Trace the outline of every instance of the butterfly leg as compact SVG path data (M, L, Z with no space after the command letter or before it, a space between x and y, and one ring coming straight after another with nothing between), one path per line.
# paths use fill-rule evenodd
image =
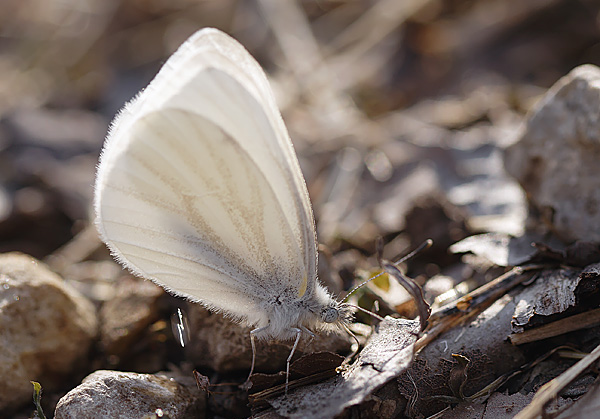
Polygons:
M307 333L310 337L310 339L308 343L306 344L307 346L311 344L315 338L316 336L314 333L305 327L304 326L300 326L303 332Z
M265 326L265 327L253 329L250 333L250 337L252 352L252 359L250 372L247 379L245 383L243 383L240 387L245 390L249 390L252 385L250 379L254 371L255 366L256 350L255 343L256 335L261 332L267 329L270 326Z
M302 330L298 328L291 328L291 329L296 335L295 341L289 356L287 359L286 366L286 379L285 394L287 395L288 390L289 378L289 372L291 360L294 354L300 339L302 332Z
M342 326L346 331L355 341L355 345L353 345L353 348L351 354L347 355L342 364L342 366L348 365L351 361L353 357L357 354L360 347L360 343L357 337L356 336L346 325L342 324Z

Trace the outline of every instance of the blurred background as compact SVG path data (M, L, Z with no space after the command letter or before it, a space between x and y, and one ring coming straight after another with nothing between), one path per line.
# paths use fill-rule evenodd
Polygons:
M526 116L546 90L573 68L584 63L600 64L600 2L589 0L246 0L1 0L0 5L0 252L20 251L41 259L94 302L96 307L122 321L117 307L126 312L131 307L114 297L125 273L110 258L90 222L95 166L110 122L119 109L152 79L166 59L190 35L204 26L217 27L238 39L263 66L270 79L304 172L313 204L324 263L319 277L338 292L349 287L354 278L378 265L373 256L377 237L384 236L386 257L391 258L431 237L435 246L411 263L409 274L425 285L426 297L430 299L472 276L446 248L456 241L479 232L522 233L527 212L524 194L518 184L504 173L501 151L517 138ZM167 327L170 306L131 332L131 340L118 349L110 339L110 322L103 319L100 350L96 348L93 359L72 383L65 383L62 394L79 383L79 378L100 367L152 372L167 368L176 357L166 357L167 351L147 350L167 341L177 346ZM401 313L401 304L389 296L388 304ZM46 397L50 406L58 400L59 393ZM481 284L498 273L482 273ZM153 286L138 281L140 292ZM425 280L436 276L446 282L433 281ZM162 290L151 289L151 298ZM155 340L138 337L146 333ZM141 300L144 310L151 305Z
M600 63L599 2L587 0L402 0L240 1L222 0L2 0L0 8L0 251L19 250L42 259L67 243L88 224L95 166L109 122L120 107L150 81L167 57L193 32L204 26L218 27L238 39L258 60L269 74L308 183L319 226L319 241L335 248L353 247L371 252L376 235L402 239L398 249L431 235L442 247L471 231L501 231L518 233L524 216L523 197L514 183L504 177L498 150L514 139L523 117L547 88L579 63Z

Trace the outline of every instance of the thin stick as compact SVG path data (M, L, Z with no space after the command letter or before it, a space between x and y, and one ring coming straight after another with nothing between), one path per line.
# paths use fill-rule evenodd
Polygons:
M431 239L427 239L422 243L418 246L418 247L408 254L393 262L396 265L404 262L411 259L417 255L419 253L429 248L433 245L433 240Z
M452 314L459 312L466 312L477 306L496 300L513 288L526 280L531 278L531 275L525 275L528 272L545 267L538 265L529 265L531 266L516 267L497 278L478 288L458 299L434 311L430 317L430 322L438 321Z
M542 326L527 330L521 333L515 333L508 336L512 344L519 345L536 341L556 336L573 331L596 326L600 324L600 308L592 310L564 318Z
M517 267L492 281L455 301L444 306L438 309L432 313L429 320L430 325L423 336L415 343L415 351L419 351L444 332L474 317L492 304L499 298L507 292L519 284L529 279L532 276L525 273L535 267L527 267L523 268Z
M556 378L550 381L540 388L529 405L515 416L515 419L533 419L544 415L544 410L548 403L555 399L560 392L581 374L600 359L600 345L598 345L590 354L578 362Z
M427 326L429 316L431 312L430 306L424 299L423 292L421 286L412 279L404 275L397 266L397 264L414 256L423 249L431 246L433 242L431 239L428 239L412 252L403 258L401 258L398 262L394 263L383 258L383 239L379 238L377 245L377 256L379 264L386 273L397 280L400 285L411 295L418 310L420 323L420 332L423 332Z

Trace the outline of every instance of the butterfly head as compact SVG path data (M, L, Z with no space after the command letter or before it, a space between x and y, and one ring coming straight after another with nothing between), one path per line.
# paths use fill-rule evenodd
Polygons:
M306 297L301 303L307 308L306 313L311 312L310 316L305 317L305 326L311 329L332 332L343 328L352 322L354 313L354 308L348 304L337 300L317 281L312 294Z
M333 323L337 321L340 315L339 311L336 308L332 307L326 307L326 308L322 310L321 315L322 320L326 323Z
M353 311L351 306L347 304L332 300L329 304L322 309L320 315L321 319L324 323L333 324L342 324L347 325L352 321L353 315Z

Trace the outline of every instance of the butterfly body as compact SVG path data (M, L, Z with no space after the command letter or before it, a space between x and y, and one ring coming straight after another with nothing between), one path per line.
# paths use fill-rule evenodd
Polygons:
M257 338L273 338L279 340L286 340L295 338L293 330L298 328L305 330L317 332L326 331L332 331L344 324L348 324L351 318L351 309L344 304L337 301L319 284L314 290L314 294L299 298L293 295L294 290L290 289L284 290L280 293L270 294L268 298L261 298L260 304L262 312L268 315L252 325L258 328L265 328L263 332L256 334Z

